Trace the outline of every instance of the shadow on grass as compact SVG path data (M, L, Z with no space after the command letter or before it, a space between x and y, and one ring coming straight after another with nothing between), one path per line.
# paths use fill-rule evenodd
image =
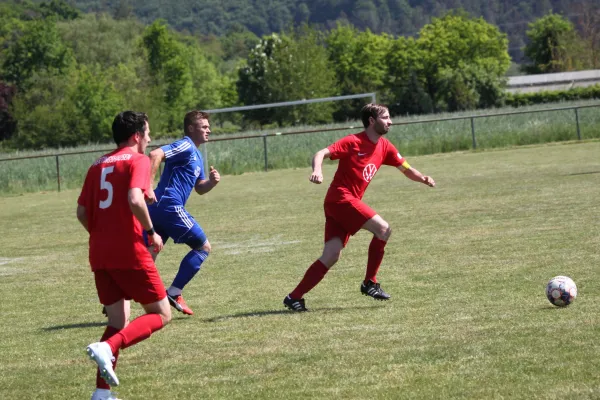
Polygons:
M43 331L51 331L67 329L75 329L82 328L99 327L106 326L106 322L104 321L102 322L94 322L84 323L72 324L62 325L47 327L42 328Z
M559 312L562 310L567 310L570 308L567 306L561 306L547 305L545 306L541 306L539 307L540 311L550 311Z
M582 175L595 174L599 174L600 172L600 171L591 171L589 172L585 172L575 173L567 174L567 176L575 176Z
M234 318L255 317L261 317L271 315L282 315L286 314L291 315L303 314L285 309L283 310L255 311L221 316L203 320L206 322L218 322ZM310 308L307 313L310 314L324 312L341 312L350 310L383 308L385 305L375 304L376 305L358 307L354 306L350 307L338 307L316 308Z
M96 327L103 327L107 325L106 320L101 322L95 322L81 323L62 325L45 327L40 330L47 332L66 329L78 329ZM173 315L172 320L187 320L190 318L186 316L181 316ZM136 318L137 317L131 317L130 321Z

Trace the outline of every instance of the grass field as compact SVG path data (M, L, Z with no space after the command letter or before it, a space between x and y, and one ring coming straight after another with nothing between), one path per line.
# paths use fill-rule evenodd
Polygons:
M472 132L470 119L431 122L433 118L451 118L511 112L536 111L526 114L490 116L474 118L474 125L477 149L488 149L562 141L576 140L578 137L574 110L543 111L560 107L591 106L579 110L580 137L585 140L600 139L600 104L597 100L532 106L518 109L508 108L414 117L395 118L388 137L405 156L412 156L468 150L472 148ZM266 141L267 149L267 165L269 170L307 166L315 152L347 134L359 132L363 124L356 122L314 127L292 127L281 130L287 132L353 127L345 130L268 137ZM265 144L262 137L221 141L222 136L214 135L206 146L208 163L215 166L222 174L238 174L265 170ZM0 162L0 196L47 190L57 190L57 170L55 157L40 158ZM97 153L59 156L59 164L62 189L76 188L81 186L87 168L99 156L115 147L111 143L70 149L15 153L11 157L25 156L52 155L57 153L97 150ZM254 131L229 135L229 137L270 134L276 131ZM154 140L153 145L168 143L166 138Z
M284 310L281 301L321 252L323 224L322 202L327 186L308 183L309 167L226 176L211 194L191 197L188 207L207 231L214 250L201 271L186 289L186 299L197 314L190 318L177 314L171 324L150 339L122 352L117 371L122 385L115 391L125 399L600 399L600 310L600 223L600 142L567 143L509 149L410 157L411 165L434 177L439 185L434 190L410 181L393 168L382 168L364 197L394 228L378 279L393 298L388 303L377 302L359 294L370 236L362 231L352 238L339 263L306 298L310 313L293 314ZM0 399L88 399L95 383L94 365L84 356L85 345L100 338L104 324L87 261L87 238L74 216L77 190L0 197L2 244L0 248L0 313L2 320L0 347ZM579 295L574 304L564 309L552 307L543 294L546 282L555 275L570 275L578 285ZM165 283L169 284L186 249L169 242L157 262ZM331 181L334 165L325 166L325 182Z

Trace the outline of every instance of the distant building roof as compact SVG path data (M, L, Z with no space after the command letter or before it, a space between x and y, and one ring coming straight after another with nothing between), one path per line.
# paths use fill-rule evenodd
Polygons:
M586 71L567 72L544 74L517 76L509 77L507 85L507 91L512 92L533 92L553 90L566 90L575 87L580 87L589 86L600 83L600 70L584 70Z

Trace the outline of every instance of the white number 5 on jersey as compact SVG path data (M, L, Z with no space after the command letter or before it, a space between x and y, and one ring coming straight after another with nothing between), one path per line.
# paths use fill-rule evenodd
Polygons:
M107 190L108 194L106 199L99 202L99 208L104 209L109 208L112 203L113 197L113 187L111 183L106 180L107 175L113 172L114 166L102 168L101 174L100 189L103 190Z

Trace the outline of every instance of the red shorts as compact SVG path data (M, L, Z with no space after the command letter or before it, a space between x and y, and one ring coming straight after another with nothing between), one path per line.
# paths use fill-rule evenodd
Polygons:
M151 266L144 269L102 269L94 271L96 287L100 303L104 305L110 305L122 299L133 300L141 304L150 304L161 300L166 297L166 290L157 270L155 266Z
M359 199L353 199L348 201L332 203L325 203L324 206L326 222L325 225L325 243L335 237L339 237L342 241L344 248L350 237L360 230L365 223L376 215L376 212Z

